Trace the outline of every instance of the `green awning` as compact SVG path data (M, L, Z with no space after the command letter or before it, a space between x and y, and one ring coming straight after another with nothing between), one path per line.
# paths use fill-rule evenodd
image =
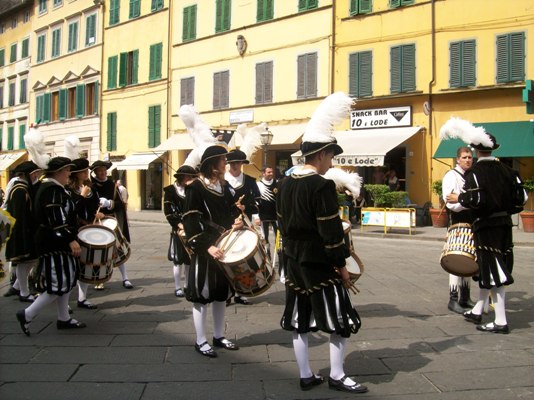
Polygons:
M491 153L497 157L509 158L534 157L534 121L521 121L517 122L481 123L474 123L475 126L482 126L489 132L495 136L501 147L495 151ZM459 147L467 145L459 139L452 139L448 140L442 140L432 158L456 158L456 152Z

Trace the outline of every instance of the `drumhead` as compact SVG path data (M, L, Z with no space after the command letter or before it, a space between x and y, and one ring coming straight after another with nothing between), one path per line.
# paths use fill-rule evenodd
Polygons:
M441 257L440 263L443 269L447 272L456 276L465 277L471 277L477 274L479 270L477 262L475 261L475 257L468 253L464 252L458 252L454 253L447 253Z
M88 225L81 228L78 233L78 238L81 242L86 243L90 245L98 245L107 246L114 243L116 240L114 232L110 229L106 227L98 225Z
M243 230L229 231L223 235L216 245L219 247L224 245L223 251L225 254L223 258L218 261L229 264L247 259L256 249L259 243L259 238L256 233L248 229L241 229Z
M102 219L101 220L102 225L112 230L115 230L117 227L118 223L116 219L112 217L106 217Z
M361 275L361 271L360 267L355 259L351 256L346 259L346 264L345 266L350 275Z
M350 222L346 221L347 220L342 220L342 224L344 233L346 233L350 232L352 227Z

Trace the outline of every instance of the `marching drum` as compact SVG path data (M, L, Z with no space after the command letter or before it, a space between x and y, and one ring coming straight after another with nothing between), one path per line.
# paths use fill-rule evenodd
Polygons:
M479 269L476 260L476 255L472 231L469 223L459 223L449 227L447 234L447 241L444 246L440 260L441 265L444 270L454 275L462 277L470 277L476 275Z
M116 248L115 261L114 266L119 266L123 264L127 261L131 254L131 250L130 245L122 233L116 218L110 216L106 216L100 220L102 225L110 229L114 232L116 239Z
M274 273L272 265L260 241L259 235L251 228L246 228L239 230L228 230L221 235L216 244L224 253L224 257L218 260L224 273L234 288L237 294L252 297L257 296L269 289L274 280Z
M350 222L346 220L342 220L342 224L344 232L344 239L345 245L347 249L350 253L353 249L352 232L352 227Z
M346 268L349 273L350 278L352 282L356 282L360 278L364 271L364 267L363 263L359 257L351 250L351 256L346 259Z
M114 232L109 228L99 225L87 225L80 228L78 235L78 239L81 248L80 263L81 264L79 280L83 282L95 284L106 282L111 278L113 270L113 256L115 248L116 240Z

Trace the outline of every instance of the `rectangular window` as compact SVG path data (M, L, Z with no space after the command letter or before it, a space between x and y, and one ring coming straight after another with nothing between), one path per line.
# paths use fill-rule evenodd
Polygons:
M109 89L113 89L117 87L117 76L118 60L118 56L113 56L108 58L108 83L107 88Z
M92 82L94 83L89 83L85 85L85 115L88 116L96 115L98 112L98 101L99 99L98 94L98 90L99 86L98 82Z
M221 72L214 73L213 88L213 110L221 109L229 108L229 71L223 71Z
M44 97L43 104L43 111L42 115L43 119L43 122L47 123L50 122L51 114L51 95L50 93L46 93L42 96Z
M79 25L78 21L76 21L69 24L68 43L68 52L73 52L77 50L78 40L78 25Z
M160 134L161 130L161 105L155 106L150 106L148 112L148 147L153 148L159 145L161 140Z
M454 42L450 44L450 77L449 84L451 88L475 86L476 82L476 43L474 39L469 41Z
M353 15L364 14L372 12L372 0L350 0L350 13L351 17Z
M197 9L197 5L192 5L183 9L183 28L182 39L185 43L185 41L192 40L196 39L196 31Z
M355 97L361 97L372 96L372 51L357 52L349 55L349 95Z
M180 106L189 104L194 105L194 93L195 81L194 77L187 78L181 79L180 88Z
M107 146L106 151L113 151L117 150L117 112L107 113Z
M231 0L216 0L216 19L215 32L217 33L226 31L230 30L231 22Z
M65 120L67 113L67 89L60 89L59 91L58 110L58 114L59 120Z
M124 53L120 53L119 78L119 86L122 87L138 83L138 59L139 51L135 50L130 52Z
M140 16L140 0L129 0L129 17L130 19L135 18Z
M16 17L14 17L11 22L11 28L14 29L17 27L18 22L18 18Z
M164 6L164 0L152 0L151 3L151 11L156 11L162 9Z
M86 38L85 43L86 47L94 45L96 42L96 14L92 14L86 18Z
M48 0L39 0L39 9L38 7L39 14L41 14L47 12L48 2Z
M497 83L503 83L521 81L525 80L525 32L516 32L518 33L513 33L497 36L496 50L497 56L497 74L496 79Z
M13 150L14 148L14 126L8 126L8 131L7 146L7 150Z
M390 49L390 90L392 94L415 91L416 87L416 79L415 72L416 68L415 63L415 44L411 44L409 45L405 45L395 46Z
M16 87L15 81L14 80L9 82L9 89L8 106L13 106L15 105Z
M29 22L30 17L30 13L28 10L24 12L23 17L23 23L25 23Z
M59 91L57 91L51 93L51 121L58 121L59 119Z
M85 85L81 84L80 84L76 86L76 117L81 118L85 115Z
M28 82L27 78L21 78L20 83L20 92L19 96L20 104L22 104L27 103L27 82Z
M299 12L317 8L318 6L318 0L299 0L298 3L298 10Z
M149 74L149 80L161 79L162 75L162 43L158 43L150 46Z
M120 22L120 0L111 0L110 4L109 15L109 25L114 25Z
M26 39L23 39L22 43L21 58L27 58L29 55L29 38L24 38Z
M273 19L274 9L274 0L257 0L257 22L268 21L266 20L271 20Z
M299 56L298 55L297 66L297 99L300 99L317 97L317 53L309 53Z
M26 132L26 124L24 123L19 123L19 149L25 149L25 145L24 136Z
M273 99L273 61L256 64L256 89L255 100L256 104L261 104L272 103Z
M11 45L10 52L10 63L12 63L16 62L17 58L17 43L15 43Z
M58 57L61 53L60 54L61 36L61 29L59 28L52 31L52 46L51 57L53 58Z
M53 3L54 7L57 7L62 5L63 4L63 0L53 0Z
M397 8L403 6L410 5L414 4L414 0L389 0L389 7L392 8Z
M47 35L43 34L39 36L38 37L37 56L37 62L42 62L45 60L46 40L46 36Z
M5 65L5 49L0 49L0 67L1 67Z
M37 123L38 124L43 121L42 115L43 113L43 111L44 95L36 95L36 112L35 119Z
M67 118L71 119L76 117L76 87L72 87L68 89L67 96Z
M4 108L4 85L0 85L0 109Z

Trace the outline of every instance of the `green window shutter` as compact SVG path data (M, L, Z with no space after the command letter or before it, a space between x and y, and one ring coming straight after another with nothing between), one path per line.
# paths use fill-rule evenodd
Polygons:
M76 86L76 117L80 118L84 116L85 114L85 85L81 84Z
M130 0L129 3L129 18L135 18L140 16L140 0Z
M525 81L525 35L523 31L519 33L514 33L510 34L510 81Z
M10 58L10 63L12 63L16 61L17 59L17 45L16 43L11 45Z
M127 77L127 71L128 57L128 53L120 53L119 77L119 87L123 87L126 86L127 82L126 83Z
M19 149L25 149L25 145L24 136L26 132L26 125L24 124L20 124L19 127Z
M118 56L112 56L108 58L108 83L107 88L109 89L113 89L117 87L117 68Z
M59 90L58 111L58 115L60 120L62 120L66 119L67 111L67 89L61 89Z
M8 127L8 135L7 150L13 150L14 148L14 128L15 127L12 126Z
M273 0L258 0L257 3L257 22L265 21L273 19L274 11L274 7Z
M43 105L43 95L39 95L37 96L36 97L36 111L35 120L38 124L39 123L42 121Z
M0 49L0 67L4 66L5 64L5 51L4 49Z
M359 71L358 75L359 77L359 81L358 96L361 97L372 96L372 51L366 51L359 54Z
M116 112L112 112L107 114L107 151L115 151L117 147L117 136L116 138L117 132L117 116Z
M400 7L401 3L401 0L389 0L389 7L391 8L395 8Z
M44 61L45 57L45 35L42 35L38 37L38 45L37 58L37 62L41 62Z
M463 78L462 81L462 85L467 87L476 85L476 40L471 40L462 42L462 74Z
M216 0L216 17L215 32L217 33L222 31L222 27L223 9L223 0Z
M51 111L51 107L50 109L51 103L51 95L50 93L46 93L44 94L43 107L43 120L45 123L50 121Z
M29 55L29 38L27 38L22 41L22 52L21 57L24 58L28 57Z
M401 0L400 3L400 5L404 6L406 5L410 5L414 3L414 0Z
M149 112L149 147L153 148L159 145L161 140L160 141L161 125L161 107L162 106L159 105L150 107ZM152 120L150 123L150 119Z
M372 10L372 0L360 0L359 3L359 13L370 13Z
M461 42L450 43L450 75L449 86L452 88L456 88L461 86L462 80L461 57Z
M109 17L109 25L113 25L118 23L120 20L120 0L111 0L110 4Z
M349 12L351 16L359 13L359 0L350 0Z
M225 0L225 5L224 12L225 10L224 20L223 25L224 23L224 28L223 28L225 31L230 30L231 24L231 0Z
M216 0L216 23L215 32L217 33L229 30L231 23L231 0Z
M183 26L182 39L183 41L192 40L196 39L196 27L197 9L197 5L193 5L188 7L184 8L183 13Z
M413 91L416 89L416 76L415 72L416 68L415 61L415 45L414 44L410 45L406 45L402 46L402 92Z
M52 32L52 48L51 57L58 57L60 54L60 31L61 30L57 29Z
M156 11L162 9L164 6L164 0L152 0L151 9L151 11Z
M349 55L349 95L353 97L358 97L358 90L359 78L358 74L359 68L358 69L359 59L359 53L354 53Z
M161 75L162 53L162 43L158 43L150 46L150 53L149 76L149 80L159 79L163 76Z
M96 14L94 14L86 18L86 38L85 45L87 46L94 45L96 41Z
M94 103L93 102L94 108L93 106L94 114L94 115L98 115L99 111L99 81L96 81L94 84L94 98L92 99Z
M137 50L135 50L131 53L133 53L132 68L132 79L131 83L133 84L137 84L138 82L138 65L139 51Z
M154 142L154 117L155 119L154 112L154 106L149 106L148 113L148 147L151 148L155 147Z
M74 22L69 25L69 29L68 48L68 52L71 52L77 50L78 32L78 22Z
M401 46L395 46L390 49L390 92L393 94L401 92Z

